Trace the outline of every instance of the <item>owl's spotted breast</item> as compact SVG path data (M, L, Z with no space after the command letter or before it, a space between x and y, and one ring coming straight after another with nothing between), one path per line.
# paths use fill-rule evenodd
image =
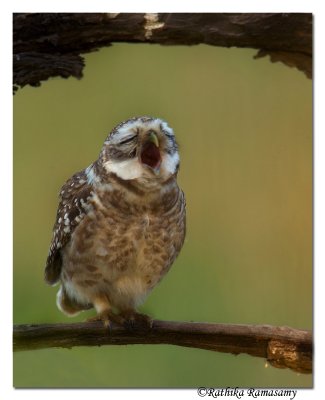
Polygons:
M63 187L50 251L46 267L46 280L52 284L60 280L61 284L57 299L58 308L68 315L72 315L94 306L100 318L106 321L113 319L118 315L124 316L136 313L137 307L168 271L181 249L185 236L185 198L176 181L179 164L179 159L177 145L172 131L163 120L146 117L142 117L129 120L117 126L107 139L98 159L86 169L74 175Z
M79 225L74 232L64 254L62 280L68 289L69 295L82 304L89 304L98 292L106 293L110 300L111 306L120 311L132 309L138 306L166 273L181 249L184 239L185 227L183 193L177 188L173 193L173 204L166 210L168 203L161 202L160 207L155 201L150 207L137 205L128 207L122 202L120 207L113 207L109 201L109 192L96 193L90 201L91 210ZM115 196L111 194L113 201Z

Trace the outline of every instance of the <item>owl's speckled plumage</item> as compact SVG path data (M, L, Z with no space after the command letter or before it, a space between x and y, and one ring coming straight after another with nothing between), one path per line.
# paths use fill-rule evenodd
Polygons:
M185 198L176 181L179 164L178 148L171 128L161 119L141 117L125 121L112 130L105 142L98 159L86 169L73 175L62 188L53 237L45 271L45 279L50 284L62 283L57 298L58 307L68 315L74 315L83 310L95 307L100 319L109 320L129 317L136 314L136 309L167 272L177 256L183 244L185 235Z

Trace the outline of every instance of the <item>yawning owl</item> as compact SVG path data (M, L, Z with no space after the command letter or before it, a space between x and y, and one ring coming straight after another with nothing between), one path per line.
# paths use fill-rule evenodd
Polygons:
M46 282L53 285L60 282L61 286L57 295L57 304L60 310L70 316L93 307L97 310L97 319L102 319L107 326L111 320L121 323L129 320L146 317L138 313L136 309L167 272L179 253L183 244L185 235L185 197L176 180L179 167L179 154L173 131L163 120L156 118L140 117L127 120L113 129L105 141L98 159L84 170L73 175L63 186L60 193L60 200L51 244L45 271Z

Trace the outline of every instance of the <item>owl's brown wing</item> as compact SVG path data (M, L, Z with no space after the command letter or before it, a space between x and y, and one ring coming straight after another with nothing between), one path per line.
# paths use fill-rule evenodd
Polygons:
M85 206L91 195L92 187L87 180L86 170L83 170L72 176L63 186L60 193L60 202L57 212L56 221L53 230L53 235L47 260L45 270L45 281L49 284L54 285L59 281L61 272L62 264L61 249L67 244L71 237L72 233L85 214Z

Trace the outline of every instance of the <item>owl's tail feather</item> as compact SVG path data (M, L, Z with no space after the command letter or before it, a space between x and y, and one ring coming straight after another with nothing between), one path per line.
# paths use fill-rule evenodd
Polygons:
M79 303L75 300L70 298L67 294L63 286L61 286L57 294L57 305L60 310L61 311L68 316L74 316L78 314L82 311L87 310L93 308L93 305L89 304L83 304Z

